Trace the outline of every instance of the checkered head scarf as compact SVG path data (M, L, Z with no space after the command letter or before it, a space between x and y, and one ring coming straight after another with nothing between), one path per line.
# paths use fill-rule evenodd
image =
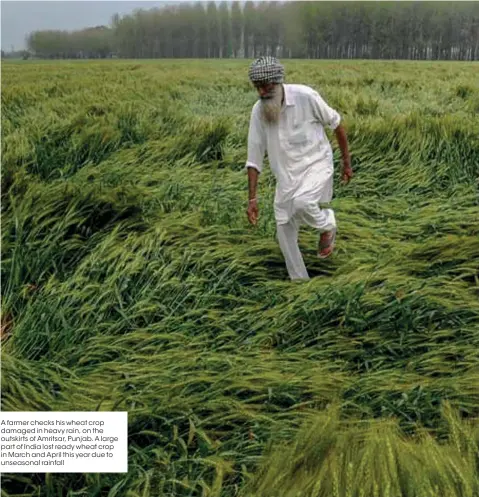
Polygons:
M265 56L257 59L252 63L249 69L249 78L252 83L283 83L284 79L284 68L275 57Z

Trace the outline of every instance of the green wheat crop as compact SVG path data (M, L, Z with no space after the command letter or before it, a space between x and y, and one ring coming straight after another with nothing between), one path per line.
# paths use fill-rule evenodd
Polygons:
M334 141L336 172L334 201L339 226L337 248L331 261L315 259L316 233L305 227L299 241L312 280L305 283L289 283L276 237L273 211L274 179L266 166L259 185L260 217L257 227L247 225L247 179L244 170L249 114L257 96L247 80L247 61L4 62L2 63L2 409L6 411L59 411L128 410L129 416L129 472L125 474L6 474L1 478L3 496L252 497L473 497L479 496L479 80L477 63L285 61L287 82L311 85L341 114L348 134L355 176L347 187L339 183L339 152Z

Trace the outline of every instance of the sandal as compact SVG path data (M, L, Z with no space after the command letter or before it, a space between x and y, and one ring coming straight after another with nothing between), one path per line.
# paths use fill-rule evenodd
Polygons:
M326 241L322 241L322 234L320 237L318 248L318 256L320 259L324 259L328 257L332 254L334 248L336 236L337 228L332 228L334 229L328 232L324 232L330 234L326 239ZM328 251L325 253L323 252Z

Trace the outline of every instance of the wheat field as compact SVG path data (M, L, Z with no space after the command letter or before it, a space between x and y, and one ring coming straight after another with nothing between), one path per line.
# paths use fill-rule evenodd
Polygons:
M332 202L338 222L337 246L332 260L316 259L317 233L306 227L300 231L300 245L312 280L290 283L276 239L273 211L274 179L266 166L258 187L260 218L256 228L247 223L246 141L250 111L257 97L247 78L248 61L161 60L157 61L3 62L2 71L2 411L63 411L126 410L129 414L129 470L127 474L3 474L1 496L250 497L475 497L479 495L479 83L478 63L284 60L287 82L311 85L341 114L348 134L354 177L350 185L340 185L339 150L335 143L335 194Z

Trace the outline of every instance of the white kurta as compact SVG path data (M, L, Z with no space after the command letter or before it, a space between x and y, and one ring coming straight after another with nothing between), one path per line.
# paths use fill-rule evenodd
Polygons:
M276 188L274 206L275 218L278 225L287 223L295 216L300 215L299 220L313 226L317 224L314 219L319 211L318 203L331 202L333 190L333 152L324 128L336 129L340 122L340 115L326 103L316 91L304 85L284 84L284 103L278 122L274 124L265 123L261 115L261 101L256 102L252 109L248 139L248 154L245 168L253 167L261 173L265 154L267 150L270 165L276 180Z

